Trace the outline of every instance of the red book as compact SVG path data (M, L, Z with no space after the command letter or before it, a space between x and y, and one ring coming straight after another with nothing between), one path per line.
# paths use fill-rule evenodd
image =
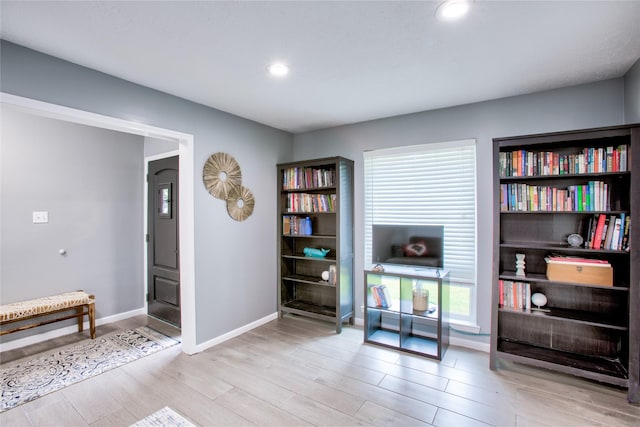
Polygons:
M580 264L596 264L609 265L609 262L605 260L594 259L577 257L566 256L550 256L546 258L551 262L561 263Z
M598 221L596 228L593 242L592 247L594 249L600 249L601 245L603 230L607 217L606 214L599 214Z

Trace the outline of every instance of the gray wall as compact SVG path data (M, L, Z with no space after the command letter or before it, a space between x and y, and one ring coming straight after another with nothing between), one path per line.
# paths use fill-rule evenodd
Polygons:
M623 79L615 79L592 84L468 105L389 118L295 135L294 140L294 160L335 155L344 156L355 160L355 271L362 271L364 267L363 158L363 151L368 150L465 139L477 139L477 264L477 292L478 322L483 333L490 332L490 310L492 251L492 218L493 212L492 189L492 138L542 132L567 130L619 124L623 123ZM356 273L356 308L363 304L363 276ZM475 338L487 342L487 337Z
M1 134L1 254L0 297L3 303L17 301L80 289L84 289L97 295L97 317L103 317L140 308L143 304L143 137L30 115L4 107L1 112L2 127ZM45 224L32 224L32 211L48 211L49 222ZM34 330L8 336L4 340L12 340L33 332ZM61 248L68 252L64 257L57 253Z
M1 47L1 91L8 93L109 116L187 133L194 135L195 286L196 306L196 344L202 343L275 312L276 308L276 185L275 164L292 159L292 134L282 131L144 87L3 41ZM202 185L202 167L209 156L218 151L224 151L234 156L242 168L244 185L253 192L256 204L253 215L243 222L236 222L227 215L224 202L211 197Z
M640 58L631 69L627 73L624 77L625 87L624 101L625 115L625 123L640 123Z

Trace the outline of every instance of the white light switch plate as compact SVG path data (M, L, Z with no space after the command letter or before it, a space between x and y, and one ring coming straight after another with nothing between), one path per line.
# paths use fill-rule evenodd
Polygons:
M34 211L33 214L33 222L34 224L43 223L48 223L48 212L46 211Z

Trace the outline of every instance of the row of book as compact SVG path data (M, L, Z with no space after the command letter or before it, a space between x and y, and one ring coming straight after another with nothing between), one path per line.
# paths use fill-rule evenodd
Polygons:
M392 301L388 290L385 285L368 285L370 293L373 299L373 302L377 308L384 308L386 309L391 307Z
M320 194L298 193L291 193L287 195L287 203L286 212L335 212L336 194Z
M284 235L294 235L299 236L310 235L312 234L311 227L307 222L307 218L298 216L293 216L285 215L282 220L283 222L282 227L282 231Z
M623 144L618 146L598 147L585 148L572 154L564 154L556 152L517 150L499 153L499 173L501 177L513 177L534 176L618 172L628 171L628 146Z
M597 214L590 217L583 223L581 233L584 240L584 247L590 249L619 250L630 251L630 215L623 213L617 215Z
M530 185L522 183L500 184L500 208L502 212L517 211L546 211L550 212L573 211L603 211L610 210L610 189L608 184L602 181L590 181L586 184L569 186L560 188L548 186Z
M303 189L323 188L335 186L335 170L331 169L304 168L294 167L293 168L285 169L283 175L283 190Z
M515 310L527 311L531 310L531 283L507 280L499 280L499 307Z

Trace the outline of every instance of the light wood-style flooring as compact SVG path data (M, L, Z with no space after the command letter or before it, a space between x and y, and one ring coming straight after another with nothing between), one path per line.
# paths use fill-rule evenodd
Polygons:
M625 391L572 377L507 363L497 371L488 370L488 354L451 346L441 362L364 343L362 328L347 325L338 336L331 324L286 316L193 356L182 353L178 345L0 414L0 426L127 426L167 406L199 426L353 426L487 426L640 426L640 407L627 404ZM2 363L86 338L85 334L73 334L49 342L0 354ZM177 332L145 315L98 327L98 335L147 323L170 334Z

